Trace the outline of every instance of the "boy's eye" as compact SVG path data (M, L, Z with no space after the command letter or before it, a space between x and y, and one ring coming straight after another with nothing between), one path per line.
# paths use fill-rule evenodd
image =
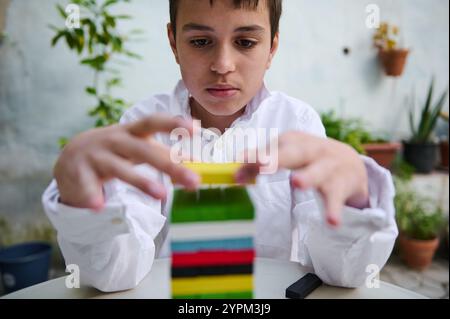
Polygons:
M254 47L257 43L254 41L245 39L241 39L236 41L236 44L241 47L246 49L250 49Z
M206 46L210 44L211 42L210 40L206 39L193 39L195 40L191 40L190 42L193 46L197 48L201 48Z

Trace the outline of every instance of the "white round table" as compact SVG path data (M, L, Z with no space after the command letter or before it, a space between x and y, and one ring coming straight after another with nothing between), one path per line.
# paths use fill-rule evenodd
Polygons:
M89 287L74 288L70 289L66 287L66 277L55 279L13 293L2 297L8 299L84 299L88 298L105 299L166 299L170 297L170 259L160 259L155 261L152 270L142 282L134 289L126 291L111 293L104 293ZM285 289L306 274L308 270L297 263L268 259L257 258L255 264L255 299L285 299ZM323 285L310 294L307 298L332 299L422 299L426 297L380 280L378 288L369 288L365 286L354 289L340 288Z

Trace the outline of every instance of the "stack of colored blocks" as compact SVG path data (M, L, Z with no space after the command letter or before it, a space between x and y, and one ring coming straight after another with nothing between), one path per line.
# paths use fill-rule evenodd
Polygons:
M171 273L172 277L172 297L183 299L234 299L253 298L254 232L254 208L249 196L245 187L240 187L233 185L233 174L239 166L232 164L197 164L189 167L199 173L203 182L211 186L192 193L182 189L175 190L171 216L171 228L170 232L172 255Z

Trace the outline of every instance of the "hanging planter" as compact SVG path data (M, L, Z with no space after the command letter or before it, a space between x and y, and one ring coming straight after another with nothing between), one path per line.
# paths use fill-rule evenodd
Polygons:
M407 61L407 58L410 52L408 49L400 49L384 50L382 47L379 51L379 58L382 65L384 69L385 74L388 76L398 77L402 75Z
M398 47L399 39L399 27L385 23L381 23L374 36L373 39L375 47L378 48L378 55L380 62L384 69L385 75L390 76L397 77L402 75L404 70L410 50L408 49Z

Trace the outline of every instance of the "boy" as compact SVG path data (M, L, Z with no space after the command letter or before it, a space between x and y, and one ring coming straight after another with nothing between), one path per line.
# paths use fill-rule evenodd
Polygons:
M367 265L376 264L381 268L389 257L397 234L393 204L394 192L390 174L369 159L359 156L347 146L336 141L326 139L324 129L316 112L306 104L280 93L267 91L263 82L264 75L277 51L279 39L278 26L281 13L282 0L170 0L171 22L168 26L168 36L176 61L180 65L182 80L171 95L157 95L125 112L120 125L82 133L66 146L55 167L55 180L43 194L43 204L50 219L58 232L58 240L66 262L80 266L82 282L104 291L117 291L135 287L151 269L154 257L167 255L167 219L172 188L170 178L192 190L199 185L199 176L170 160L169 147L173 144L165 133L181 127L192 131L192 118L201 120L202 131L218 139L207 161L229 160L227 146L233 138L233 132L242 128L276 128L280 131L278 165L291 171L281 170L251 188L251 195L257 211L257 234L255 245L258 256L297 261L312 268L325 283L352 288L365 283ZM249 164L238 173L237 180L243 182L257 174L258 165ZM322 195L326 217L321 216L312 188ZM204 128L216 128L218 134Z

